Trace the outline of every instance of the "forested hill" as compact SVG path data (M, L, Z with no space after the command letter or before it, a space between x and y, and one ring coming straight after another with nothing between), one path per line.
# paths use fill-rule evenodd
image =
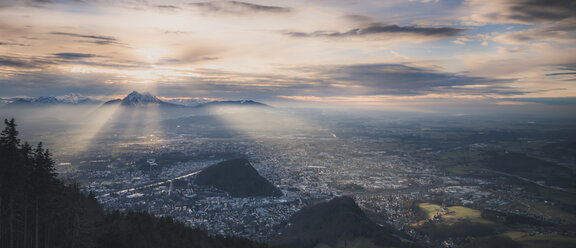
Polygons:
M245 197L268 196L282 196L281 190L276 187L258 173L256 169L252 166L248 160L243 158L224 161L203 169L197 176L195 182L196 184L201 185L212 186L228 193L234 197Z
M173 247L268 247L264 244L259 244L243 238L209 235L206 231L190 228L169 218L158 218L146 213L130 213L124 214L117 212L105 213L92 194L86 195L79 190L78 185L63 182L57 179L51 154L41 143L34 147L19 140L15 120L4 120L6 126L0 135L0 247L6 248L49 247L77 248L88 247L94 248L137 247L145 248L160 247L168 248Z
M351 247L419 247L410 242L404 242L399 238L403 235L396 231L390 225L380 225L374 222L365 214L351 197L344 196L334 198L329 201L316 204L302 209L294 214L289 220L290 225L286 225L280 232L282 234L272 241L272 244L279 245L283 247L304 248L323 247L327 246L332 247L346 247L349 242Z

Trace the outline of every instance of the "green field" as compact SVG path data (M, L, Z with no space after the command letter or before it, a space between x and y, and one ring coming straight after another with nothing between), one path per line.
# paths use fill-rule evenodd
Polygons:
M510 232L503 234L509 237L518 242L527 248L535 248L558 247L576 247L576 237L568 237L555 234L530 235L526 233L522 232Z
M462 219L466 219L470 221L475 223L488 224L496 224L493 222L485 219L481 217L481 211L461 206L453 206L447 207L447 211L440 213L445 223L450 225L457 222ZM442 206L436 204L428 203L420 203L418 206L427 213L429 219L431 219L441 210ZM427 220L423 220L415 224L420 225Z
M544 217L558 221L566 221L572 223L576 223L576 216L569 212L563 210L557 207L546 204L542 202L526 201L517 201L507 207L511 210L515 210L517 209L525 212Z

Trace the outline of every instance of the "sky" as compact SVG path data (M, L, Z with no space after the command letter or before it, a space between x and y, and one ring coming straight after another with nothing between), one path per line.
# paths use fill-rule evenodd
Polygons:
M542 107L558 109L576 105L576 0L390 0L386 1L350 0L248 0L244 1L172 0L0 0L0 97L58 96L73 93L101 99L109 99L125 95L134 90L145 91L168 98L248 99L297 106L352 106L378 108L392 107L410 109L475 107L480 105L495 109L512 106L527 109Z

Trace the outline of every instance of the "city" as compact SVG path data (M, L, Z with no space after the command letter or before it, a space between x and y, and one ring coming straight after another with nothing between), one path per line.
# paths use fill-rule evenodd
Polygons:
M431 241L414 224L420 221L410 204L432 202L451 206L461 206L482 211L493 211L500 215L516 215L550 224L549 228L535 227L522 230L533 235L559 234L573 236L575 232L552 226L573 225L575 217L568 209L572 202L561 197L556 199L533 191L552 191L559 195L572 195L571 191L562 188L486 168L475 168L471 165L463 166L458 163L475 163L454 159L460 154L480 154L502 149L503 145L517 151L530 152L526 147L556 143L561 144L563 139L551 140L549 135L544 141L537 135L525 135L525 131L500 127L476 129L460 129L453 127L422 127L411 129L413 122L408 119L401 124L368 128L344 128L319 122L292 135L279 135L278 139L238 133L225 138L192 137L184 124L175 132L164 132L160 143L150 147L145 145L125 147L122 142L106 145L81 159L59 158L63 175L68 175L83 183L85 192L92 192L106 208L127 211L146 211L161 216L171 216L193 227L205 229L213 233L246 237L255 240L266 241L278 235L278 226L285 224L291 215L311 203L343 195L352 196L361 208L372 213L381 220L410 235L416 240ZM204 168L234 157L247 157L259 173L283 191L283 197L265 197L235 198L217 189L199 186L193 183L196 174ZM470 120L456 117L442 124L458 126ZM566 153L564 157L546 157L557 161L570 163L574 158ZM510 132L508 139L491 138L492 133ZM101 139L108 141L119 134L111 132ZM472 139L450 138L462 136L477 136ZM197 131L203 126L191 125ZM116 154L102 157L98 154ZM451 128L458 131L445 131Z

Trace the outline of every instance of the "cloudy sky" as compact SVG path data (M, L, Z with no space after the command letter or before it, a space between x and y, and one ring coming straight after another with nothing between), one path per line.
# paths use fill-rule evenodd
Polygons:
M268 102L384 107L389 106L472 105L480 103L497 107L542 104L551 106L576 105L576 2L572 0L412 0L283 0L210 1L177 0L0 0L0 97L52 95L56 96L73 93L102 98L124 95L134 90L148 91L166 97L197 97L221 99L252 99Z

